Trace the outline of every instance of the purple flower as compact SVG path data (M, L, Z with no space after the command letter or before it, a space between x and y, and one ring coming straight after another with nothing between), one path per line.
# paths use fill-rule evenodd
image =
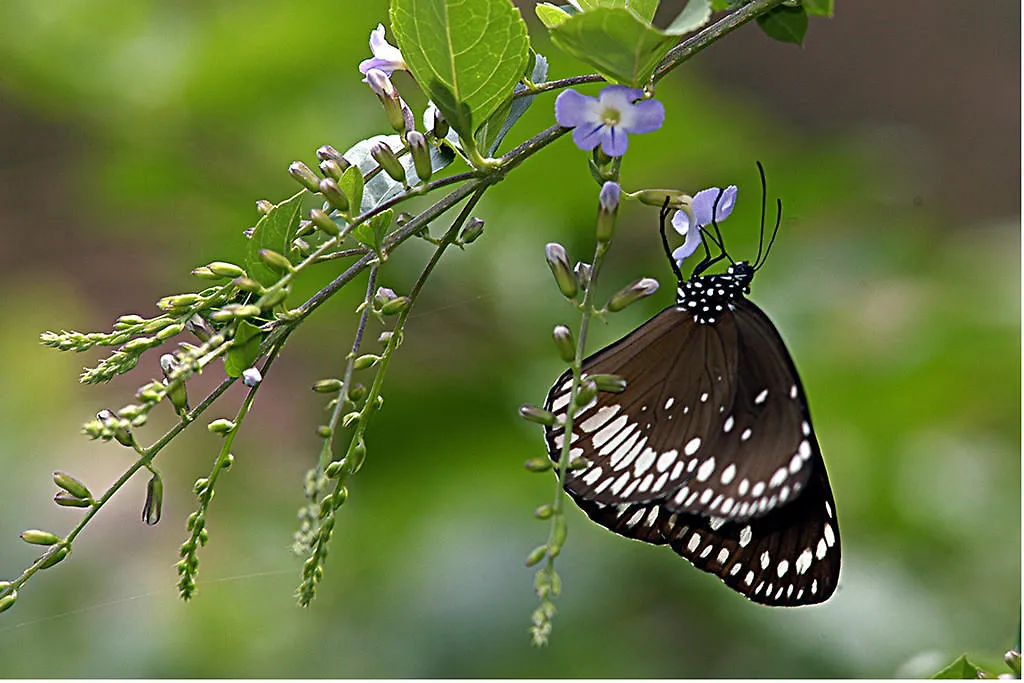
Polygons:
M622 156L628 148L627 133L645 133L660 129L664 119L664 106L656 100L641 100L644 91L620 85L611 85L602 89L597 98L586 96L570 89L560 94L556 100L555 107L556 120L560 125L574 128L573 137L575 144L583 150L590 151L600 144L604 153L614 157Z
M716 187L712 187L699 192L693 197L691 206L694 220L692 225L689 216L685 211L677 211L672 220L673 227L686 238L683 244L673 252L673 257L680 265L683 260L695 252L701 243L700 228L713 223L712 212L715 211L714 217L715 222L721 222L729 216L735 205L737 190L736 185L730 185L723 191ZM717 200L717 212L714 206Z
M369 42L370 48L373 55L371 59L363 60L359 65L359 71L365 76L370 69L377 69L389 76L396 70L409 70L399 49L389 44L384 37L385 29L383 24L378 24L377 28L371 31Z

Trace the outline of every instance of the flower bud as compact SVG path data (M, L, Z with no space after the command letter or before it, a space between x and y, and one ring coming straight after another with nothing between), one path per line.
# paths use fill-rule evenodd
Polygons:
M598 391L596 383L591 378L587 377L581 383L575 399L575 405L579 407L585 406L595 399Z
M344 466L344 464L340 461L334 461L329 464L325 470L325 474L328 478L333 479L338 478L340 475Z
M263 311L268 311L279 305L286 299L289 293L289 288L287 286L269 290L265 293L256 301L255 305Z
M337 150L330 145L322 145L316 152L317 158L321 161L331 160L339 164L343 170L351 166L350 162Z
M0 599L0 614L13 606L17 599L18 594L16 590L1 598Z
M546 472L552 468L552 463L549 458L543 458L539 457L528 460L524 463L524 467L529 471L534 472Z
M287 257L275 251L268 249L262 249L258 251L258 256L262 263L273 270L281 272L290 272L294 269Z
M116 331L120 331L141 325L147 322L146 319L134 314L120 316L114 323L113 328Z
M353 362L353 370L362 370L371 367L379 362L380 356L373 354L365 354L356 358Z
M367 388L362 384L356 384L351 387L348 393L348 397L352 402L357 404L360 401L367 395Z
M407 138L408 147L414 162L414 166L417 175L421 183L427 182L430 178L432 173L432 166L430 156L430 149L423 134L415 130L408 133Z
M573 276L570 269L568 256L563 246L556 243L548 243L545 248L547 262L562 294L568 299L572 299L576 296L578 289L577 280Z
M227 278L246 277L246 271L238 265L226 262L215 261L205 266L210 269L216 275Z
M333 159L327 159L320 162L319 167L323 175L338 181L341 177L346 167L344 167L337 161Z
M560 516L555 520L553 532L552 546L549 551L551 558L555 557L560 549L564 545L567 534L567 527L564 516Z
M542 408L529 404L523 404L519 410L520 416L527 421L548 426L553 426L557 420L556 416L552 413Z
M442 113L434 106L433 111L434 117L432 129L432 133L437 140L441 140L446 138L450 129L449 125Z
M538 507L534 512L534 516L538 519L543 520L550 519L554 512L553 508L550 504L546 504Z
M460 232L459 241L463 244L469 244L475 241L482 233L484 229L484 221L476 217L472 217L467 223Z
M210 338L212 331L206 321L196 313L185 323L186 329L198 338L202 342L206 342Z
M558 325L553 330L553 336L556 346L563 361L569 363L574 360L576 351L572 333L568 327L563 325Z
M623 377L611 374L600 374L588 376L596 385L599 391L604 391L614 393L621 393L627 388L627 382Z
M398 182L406 184L406 175L405 170L390 147L385 142L377 142L371 147L370 152L371 156L391 178Z
M596 231L598 242L607 243L611 241L614 230L614 226L619 204L621 189L617 183L609 181L604 184L599 196L599 206Z
M69 507L84 508L89 507L93 504L91 500L79 498L65 492L59 492L54 497L54 502L58 505L64 507Z
M262 380L262 376L258 368L254 367L250 367L243 371L242 376L242 381L245 386L253 388L259 385Z
M52 533L39 530L32 529L21 532L20 536L22 540L28 543L37 545L50 546L60 542L61 539Z
M213 421L208 424L208 430L213 433L218 434L229 434L235 427L235 423L227 419L222 418Z
M53 473L53 480L56 485L66 491L74 497L87 500L91 499L91 493L84 484L65 472L58 471Z
M611 312L616 312L621 310L633 303L639 300L650 296L657 292L659 285L658 281L652 278L642 278L624 288L618 292L611 298L605 308Z
M577 263L574 269L574 272L579 288L584 290L589 287L592 268L590 264L581 261Z
M182 323L173 323L175 324L168 325L157 332L156 339L162 342L167 340L181 333L185 329L185 325Z
M327 378L316 381L312 387L313 391L320 393L334 393L340 391L343 385L342 381L340 379L332 378Z
M158 523L161 517L163 496L163 487L162 478L158 475L154 474L149 481L147 485L147 493L142 514L143 521L148 525L152 526Z
M311 220L301 219L295 233L296 238L307 236L312 234L315 232L315 228ZM294 240L292 244L296 244Z
M157 302L157 307L165 311L169 311L179 309L187 309L201 300L200 295L193 293L165 296Z
M645 189L629 195L644 204L661 208L668 202L668 208L677 209L682 209L691 204L692 198L688 195L680 190L670 189Z
M214 274L207 266L201 266L196 268L192 269L191 274L201 279L212 280L217 280L221 279L219 275Z
M536 565L544 558L548 550L548 545L541 545L530 552L525 561L526 567L531 567Z
M288 171L291 176L307 189L311 192L316 193L320 192L319 185L319 179L307 165L300 161L295 161L289 167Z
M316 433L318 437L323 439L330 438L333 433L333 429L328 425L319 425L316 429ZM336 404L336 400L331 402L332 405Z
M584 469L588 467L590 463L586 458L580 457L576 457L571 459L568 466L570 470L579 470Z
M40 569L47 569L52 567L65 559L69 551L67 547L62 547L49 552L47 557L39 566Z
M319 190L324 196L330 205L334 208L342 212L347 212L349 209L349 201L347 197L333 178L326 178L320 181Z
M405 311L412 305L412 301L409 297L403 296L389 301L381 306L380 311L382 315L395 315Z
M1021 673L1021 653L1017 650L1009 650L1004 655L1004 660L1013 672L1016 677L1020 677Z
M348 453L344 461L347 463L349 472L353 474L357 473L362 466L365 460L367 450L364 442L362 438L358 438L354 443L350 445Z
M261 199L256 202L257 209L260 214L265 215L269 214L273 210L275 205L271 202L265 199Z
M398 298L393 289L385 287L378 287L374 295L374 302L379 307L384 305Z
M331 216L327 212L322 209L310 209L309 214L309 218L316 227L322 230L333 238L336 238L341 231L341 229Z

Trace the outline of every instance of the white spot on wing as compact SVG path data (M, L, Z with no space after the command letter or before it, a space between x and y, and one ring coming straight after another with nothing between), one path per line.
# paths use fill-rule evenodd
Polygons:
M835 543L835 537L834 532L830 524L826 524L824 528L824 537L829 547L832 547Z
M699 437L695 437L688 441L684 448L684 451L687 456L693 455L699 448L701 444L701 440Z
M824 539L820 539L817 545L815 556L820 560L824 558L827 552L828 548Z
M619 405L605 406L598 409L596 413L580 423L580 429L587 433L594 431L609 421L620 409Z
M749 480L745 478L739 483L738 489L738 494L741 496L747 495L746 494L749 489Z
M658 471L665 472L676 460L678 453L675 449L663 453L658 457L656 466Z
M749 439L752 434L752 431L749 427L742 432L741 437L741 441L745 441Z
M802 575L807 571L811 564L813 559L813 555L810 548L806 548L798 557L795 563L795 569L798 575Z
M745 547L751 542L752 538L752 529L750 525L747 525L741 530L739 540L740 547Z
M724 469L721 475L721 483L724 485L728 485L733 479L736 473L736 468L735 464L731 464L726 468Z
M670 409L672 405L673 405L675 400L674 397L669 397L664 405L664 409L666 410Z
M765 388L755 397L754 402L755 404L759 404L764 403L768 395L768 390L769 389Z
M700 544L700 537L698 533L694 533L691 537L688 543L687 547L690 552L694 552Z
M787 560L784 559L779 562L777 569L777 574L780 578L788 571L789 565Z
M599 448L616 434L627 423L627 415L621 415L605 426L592 437L595 448Z
M768 551L764 551L760 557L761 569L765 569L769 566L770 562L770 556Z
M734 424L734 417L730 414L725 421L723 427L723 431L727 433L733 428Z
M715 466L715 458L712 457L702 463L697 472L696 477L698 481L704 482L710 477L714 470Z
M770 481L769 480L769 485L771 488L775 488L781 485L785 480L788 475L788 471L786 467L780 467L773 475Z
M602 474L602 468L598 466L593 469L584 476L583 479L584 482L589 485L593 485L596 481L600 479Z

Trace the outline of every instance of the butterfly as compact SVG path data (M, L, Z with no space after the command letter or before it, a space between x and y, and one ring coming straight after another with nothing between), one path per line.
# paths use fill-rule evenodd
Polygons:
M574 414L569 455L576 466L565 472L563 488L593 521L620 535L656 545L667 545L699 569L716 575L728 586L758 604L794 607L823 602L835 592L840 570L840 543L836 508L802 384L791 357L776 327L759 307L746 298L754 275L765 263L781 222L781 200L777 200L778 220L763 254L766 185L762 168L762 217L758 253L753 262L733 261L726 251L717 220L720 190L711 213L712 230L699 226L704 258L685 279L666 237L667 201L661 212L661 240L678 283L676 302L621 339L583 360L582 375L612 374L626 380L622 393L602 392ZM573 377L569 370L552 385L544 406L557 418L544 432L549 456L557 465L564 443ZM730 263L722 274L704 274L722 260Z

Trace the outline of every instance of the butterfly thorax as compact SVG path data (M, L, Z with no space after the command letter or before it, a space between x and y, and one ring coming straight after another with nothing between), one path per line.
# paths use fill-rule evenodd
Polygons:
M677 291L677 307L693 314L695 322L702 324L715 324L721 315L732 308L734 302L748 294L754 271L750 264L744 261L740 261L729 267L725 273L692 277L688 280L680 282Z

